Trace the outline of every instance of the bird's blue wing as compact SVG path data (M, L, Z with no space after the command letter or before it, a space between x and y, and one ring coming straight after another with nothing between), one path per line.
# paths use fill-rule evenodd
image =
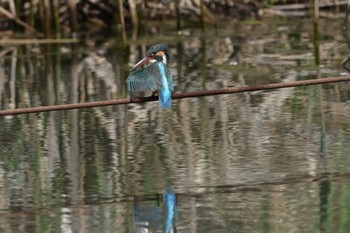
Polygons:
M130 94L136 92L145 92L149 91L152 92L156 91L157 88L155 80L153 76L150 72L144 72L146 71L141 69L131 72L126 82L127 82L128 90Z

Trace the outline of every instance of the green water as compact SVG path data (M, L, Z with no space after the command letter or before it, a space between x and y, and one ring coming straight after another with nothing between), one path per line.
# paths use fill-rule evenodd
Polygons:
M348 83L334 84L175 100L171 110L164 110L155 102L3 117L0 118L0 232L136 232L132 211L136 196L150 201L141 201L141 205L153 207L162 206L162 201L157 200L167 187L172 186L177 196L178 217L173 227L176 232L347 232L350 227L350 104L350 87ZM0 60L0 104L3 109L105 100L128 97L125 82L130 68L141 58L150 45L160 42L169 45L176 92L234 87L337 76L345 72L338 64L350 52L342 33L342 20L322 20L320 26L320 68L315 65L312 21L305 19L292 19L268 18L254 24L226 22L208 30L202 36L200 28L185 28L181 37L167 27L155 26L154 31L138 37L125 48L119 46L118 36L101 39L93 45L29 45L1 48L10 50ZM161 232L162 227L149 232Z

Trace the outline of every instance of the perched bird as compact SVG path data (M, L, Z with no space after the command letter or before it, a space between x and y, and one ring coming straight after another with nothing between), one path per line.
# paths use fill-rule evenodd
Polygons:
M152 92L152 96L155 95L159 95L159 102L161 107L166 108L171 108L171 95L174 90L174 86L171 72L169 67L170 61L170 56L168 48L162 44L156 44L150 48L147 52L147 56L137 63L131 70L131 72L127 79L127 83L129 95L133 98L137 97L141 94L145 92Z

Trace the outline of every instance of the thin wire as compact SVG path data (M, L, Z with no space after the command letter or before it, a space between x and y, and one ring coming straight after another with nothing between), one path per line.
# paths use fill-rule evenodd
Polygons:
M185 93L177 93L173 94L172 99L178 99L196 97L215 95L228 94L254 91L274 89L292 87L312 85L321 84L333 83L338 82L350 81L350 75L346 75L348 76L333 77L318 79L296 81L292 82L280 83L267 84L254 86L249 86L233 88L218 89L214 90L209 90L197 91ZM84 103L66 104L61 105L45 106L24 108L14 109L0 110L0 116L14 115L43 112L77 109L85 108L96 107L134 103L141 103L159 100L157 96L153 97L146 97L134 99L132 100L128 98L119 99L103 101L88 102Z

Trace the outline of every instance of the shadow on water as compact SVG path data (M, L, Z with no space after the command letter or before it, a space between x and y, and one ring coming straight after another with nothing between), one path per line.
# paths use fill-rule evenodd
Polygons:
M167 229L167 220L179 232L283 232L346 231L349 227L349 196L348 174L350 170L349 148L350 128L349 86L341 84L334 85L291 88L231 95L215 96L176 100L170 112L160 109L157 102L5 117L0 118L0 146L2 150L0 161L0 232L19 232L22 228L27 232L130 232L146 222L159 232ZM257 24L228 22L214 32L207 27L205 39L200 29L181 27L181 35L158 38L160 34L166 35L169 29L157 25L153 28L157 35L136 39L137 33L131 32L137 43L114 43L115 38L102 40L90 45L27 45L12 47L0 56L0 103L2 109L125 98L127 94L125 82L130 67L140 59L151 44L164 40L171 50L171 63L176 92L233 87L336 76L343 71L336 65L348 51L340 35L339 21L320 20L316 47L313 35L313 23L306 19L298 19L293 26L286 20L267 19ZM158 194L165 191L167 197L177 197L173 218L170 204ZM173 186L176 194L165 188ZM315 54L319 57L315 65Z

